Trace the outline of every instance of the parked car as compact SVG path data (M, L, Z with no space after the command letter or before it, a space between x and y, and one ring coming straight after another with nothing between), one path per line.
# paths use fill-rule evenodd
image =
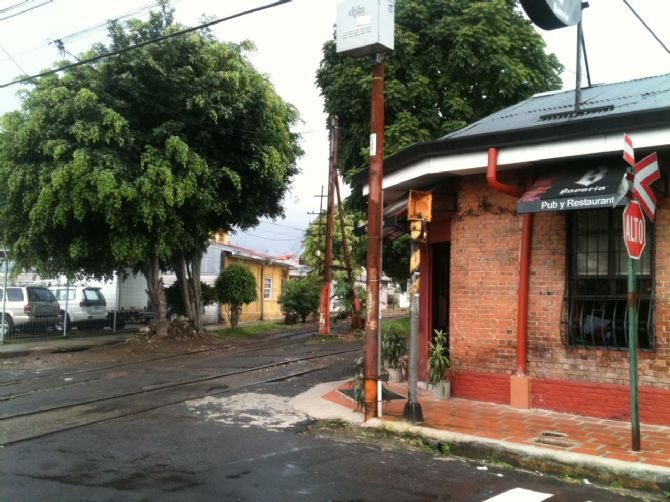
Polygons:
M98 287L80 286L53 286L49 288L54 294L60 305L60 313L68 326L79 328L103 328L107 323L107 319L106 300Z
M5 296L4 288L0 288L0 319L2 319L2 305L4 301L4 322L0 321L0 330L6 336L13 334L16 330L25 331L45 331L56 328L59 318L60 307L53 293L48 289L42 286L9 286Z

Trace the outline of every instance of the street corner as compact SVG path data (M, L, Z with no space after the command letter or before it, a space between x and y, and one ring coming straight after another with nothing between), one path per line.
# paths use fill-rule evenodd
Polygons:
M321 420L339 420L355 424L363 424L363 415L355 410L356 406L353 400L340 392L340 390L349 388L348 380L341 381L321 383L313 387L307 391L292 398L289 402L291 406L313 418Z

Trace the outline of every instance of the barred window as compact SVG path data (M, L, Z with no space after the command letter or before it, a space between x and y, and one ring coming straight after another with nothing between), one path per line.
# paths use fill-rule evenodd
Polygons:
M561 327L563 341L568 346L576 346L619 349L625 350L628 346L627 295L627 254L622 234L622 208L572 211L568 216L568 234L567 253L568 279L562 312ZM640 260L634 260L636 277L638 332L638 347L643 350L655 349L654 330L654 242L650 224L646 226L646 245Z

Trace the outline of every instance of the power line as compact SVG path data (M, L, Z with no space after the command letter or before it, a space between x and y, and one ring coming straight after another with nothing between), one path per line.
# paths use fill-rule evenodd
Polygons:
M267 4L208 22L200 25L157 37L131 46L102 54L64 66L0 85L0 89L30 81L34 79L50 75L75 67L90 63L113 56L122 54L142 47L196 31L213 26L220 23L244 16L291 2L293 0L278 0L272 3Z
M304 228L292 227L293 226L284 225L274 222L266 220L262 220L261 223L264 223L274 225L279 227L286 228L299 231L303 231L304 233L305 229Z
M38 8L52 2L54 0L44 0L42 3L25 9L19 12L0 18L0 22L1 21L15 17L30 11ZM21 5L21 4L16 4L4 9L0 13L13 9ZM22 2L22 4L28 3L33 3L31 2Z
M26 74L27 73L18 63L4 48L5 47L0 46L0 48L8 57L17 67L23 74Z
M622 0L625 4L649 32L663 48L670 55L670 50L648 25L646 23L642 18L629 3L627 0Z
M89 27L64 35L57 37L53 37L54 40L60 40L65 43L74 41L89 36L94 33L106 29L110 22L117 22L125 19L129 17L138 15L160 4L156 3L152 3L127 12L116 17ZM47 47L52 43L48 38L48 43L25 50L14 54L15 57L25 55ZM178 3L181 0L173 0L170 5L172 6ZM6 58L4 59L0 59L1 62L12 58Z

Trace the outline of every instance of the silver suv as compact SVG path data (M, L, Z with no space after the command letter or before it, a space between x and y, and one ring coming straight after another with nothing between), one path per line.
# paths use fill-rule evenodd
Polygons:
M59 318L60 307L52 292L42 286L9 286L5 295L4 288L0 287L0 331L6 336L13 334L16 330L25 331L43 331L56 328ZM2 323L2 313L3 301L5 306L4 321Z
M91 328L101 328L105 326L107 319L106 301L98 287L76 286L53 286L49 288L53 293L60 304L60 314L64 317L67 308L67 326L82 328L86 327Z

